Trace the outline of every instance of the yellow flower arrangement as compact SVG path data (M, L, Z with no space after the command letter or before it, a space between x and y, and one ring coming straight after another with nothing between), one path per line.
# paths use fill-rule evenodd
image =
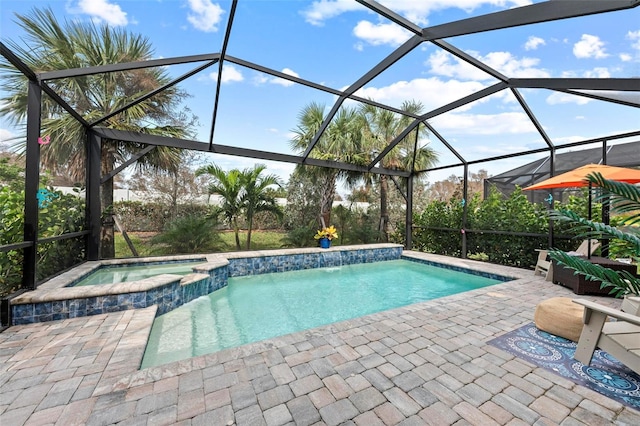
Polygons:
M315 234L314 239L318 240L323 238L327 238L328 240L332 240L338 238L338 234L336 229L332 224L330 227L326 227L322 229L317 231L316 236Z

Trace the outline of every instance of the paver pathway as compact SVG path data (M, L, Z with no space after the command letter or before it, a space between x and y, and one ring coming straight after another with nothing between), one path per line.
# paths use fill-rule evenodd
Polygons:
M522 279L478 290L405 307L157 367L137 371L155 312L154 308L15 327L0 333L0 425L146 424L225 425L393 425L456 425L553 425L640 424L639 412L486 344L491 338L530 322L537 302L553 296L573 297L573 292L533 276L531 271L516 270ZM616 307L620 302L609 298L587 297ZM469 265L474 262L429 256L437 260ZM498 273L514 270L490 265Z

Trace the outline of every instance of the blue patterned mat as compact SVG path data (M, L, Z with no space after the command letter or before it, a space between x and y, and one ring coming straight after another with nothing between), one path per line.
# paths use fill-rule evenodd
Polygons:
M522 327L498 337L488 342L490 344L542 368L552 371L565 378L600 393L625 405L635 408L640 410L640 376L622 364L606 352L596 349L590 365L586 366L572 358L576 348L576 343L566 339L537 329L533 322Z

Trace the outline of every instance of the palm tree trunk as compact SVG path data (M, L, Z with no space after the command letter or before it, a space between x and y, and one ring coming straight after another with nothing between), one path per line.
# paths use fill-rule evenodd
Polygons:
M388 209L388 180L386 175L380 175L380 205L381 227L381 235L383 242L388 242L389 238L388 231L388 224L389 220Z
M320 183L321 185L321 191L320 214L324 221L324 226L330 226L331 214L332 207L335 196L335 190L337 174L334 172L330 172L323 176ZM320 225L323 226L322 222Z
M179 176L178 178L178 173L177 171L175 172L171 172L171 173L173 177L173 185L171 194L172 210L172 220L176 220L178 213L178 182Z
M241 249L241 247L239 237L239 228L237 218L233 218L232 222L235 235L236 249L238 251L242 250Z
M247 237L246 247L247 251L251 250L250 245L251 247L252 224L253 226L253 217L251 216L252 217L248 217L247 224L248 228Z
M113 177L101 185L101 214L102 218L101 237L101 243L100 258L115 258L114 226L113 214ZM102 151L101 162L101 170L102 176L107 175L113 171L114 165L114 149L112 143L106 143Z

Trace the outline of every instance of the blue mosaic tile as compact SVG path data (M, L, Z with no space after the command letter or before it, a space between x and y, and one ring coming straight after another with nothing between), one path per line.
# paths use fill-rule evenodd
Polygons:
M87 300L86 305L86 309L87 315L95 315L103 313L102 308L102 297L92 297L85 300Z
M32 318L34 315L34 304L21 304L19 305L12 305L12 318Z
M34 316L34 322L43 322L52 321L53 319L53 314L47 314L43 315L38 315Z
M86 299L74 299L69 301L69 317L71 318L82 317L87 315L87 303Z
M33 316L21 316L19 317L12 317L13 324L16 325L22 325L31 324L37 321L35 319Z
M125 310L132 309L133 307L133 298L132 294L128 293L126 294L121 294L117 295L117 305L119 308L119 310Z
M135 292L137 293L132 293L132 303L134 308L143 308L147 307L146 302L146 292Z
M156 289L152 289L146 292L146 304L147 306L151 306L157 304L161 296L161 290Z
M119 305L119 295L105 295L107 296L103 296L103 300L102 313L107 313L116 312L122 310Z
M53 315L64 313L64 314L68 314L68 303L67 299L62 301L54 301L51 303L52 307L51 309Z
M324 253L319 253L318 264L319 268L326 267L337 267L342 266L342 257L340 252L328 252Z
M44 303L38 303L34 305L34 316L39 316L49 314L53 313L52 312L52 305L49 301Z

